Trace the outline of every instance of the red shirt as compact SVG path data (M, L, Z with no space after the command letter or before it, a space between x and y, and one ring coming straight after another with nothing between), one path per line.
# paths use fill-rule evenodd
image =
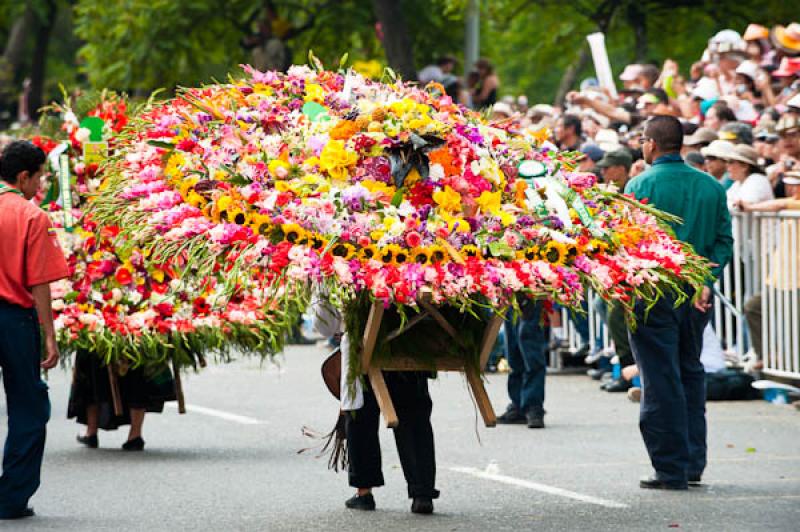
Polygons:
M12 192L0 193L0 300L27 308L35 306L30 288L37 285L47 283L70 276L69 270L55 232L46 213L20 195Z

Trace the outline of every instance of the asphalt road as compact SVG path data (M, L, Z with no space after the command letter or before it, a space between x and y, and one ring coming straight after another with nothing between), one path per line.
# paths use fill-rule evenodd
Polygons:
M431 384L438 463L438 487L442 493L433 516L412 515L391 434L383 428L385 487L375 491L379 511L362 513L345 510L343 502L351 494L345 474L329 472L324 461L296 451L312 443L300 433L304 424L326 432L335 420L337 405L323 388L318 369L325 351L315 347L295 347L275 364L249 360L212 368L184 379L189 414L179 416L174 407L145 421L146 452L130 454L119 451L127 431L101 433L100 450L84 449L74 442L79 426L65 419L69 374L60 370L50 374L53 419L50 423L42 486L32 501L38 516L24 521L0 522L1 530L227 531L398 530L454 531L557 530L704 530L725 531L800 530L800 414L792 408L759 401L709 404L709 463L704 487L684 492L645 491L638 487L638 478L649 473L647 457L637 427L638 406L621 396L602 392L585 376L556 375L548 377L546 430L531 430L519 425L484 429L472 404L463 377L449 373ZM506 406L505 375L491 375L487 387L498 412Z

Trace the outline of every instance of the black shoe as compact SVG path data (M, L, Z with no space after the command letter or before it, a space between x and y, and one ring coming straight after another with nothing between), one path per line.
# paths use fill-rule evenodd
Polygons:
M28 507L18 513L7 515L0 515L0 520L8 520L21 519L35 516L34 508Z
M346 507L350 509L360 510L367 511L374 511L376 507L375 501L373 496L370 492L368 494L360 496L356 494L345 502Z
M520 413L519 409L512 405L509 406L503 414L497 417L497 423L502 424L525 424L527 421L526 417Z
M538 429L541 428L545 428L544 417L544 411L529 411L526 415L527 428L534 428Z
M615 379L606 383L602 387L602 389L608 392L616 393L619 392L626 392L632 386L631 382L624 380L626 379L618 378L620 379Z
M688 484L691 486L698 486L702 485L702 480L701 475L697 474L699 475L689 475L688 478Z
M606 369L591 369L587 371L587 375L593 379L594 380L601 380L603 376L607 373L611 373Z
M122 445L122 450L127 451L143 451L145 445L145 441L140 437L128 441Z
M432 514L434 510L434 507L432 499L428 497L415 497L412 502L411 511L412 513L421 514Z
M82 444L89 448L94 449L98 448L99 442L97 434L89 436L89 435L84 436L78 435L77 437L77 441Z
M673 482L669 482L661 480L656 477L650 477L640 480L640 488L647 489L670 490L687 490L688 488L687 483Z

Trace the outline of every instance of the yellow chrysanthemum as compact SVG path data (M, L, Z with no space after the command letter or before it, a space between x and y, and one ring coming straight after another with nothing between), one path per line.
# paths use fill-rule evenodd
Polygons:
M501 204L501 191L494 192L484 191L480 195L476 200L477 205L481 208L482 211L497 215L500 210Z
M446 185L444 190L439 190L433 193L433 199L439 206L442 210L449 212L460 212L462 208L461 201L461 195L448 185Z
M320 158L320 168L326 171L335 180L343 181L349 176L349 168L355 165L358 160L358 156L355 152L348 150L343 140L329 140L323 149Z
M313 101L322 104L324 101L324 91L322 87L317 84L309 83L305 85L306 94L303 99L307 102Z

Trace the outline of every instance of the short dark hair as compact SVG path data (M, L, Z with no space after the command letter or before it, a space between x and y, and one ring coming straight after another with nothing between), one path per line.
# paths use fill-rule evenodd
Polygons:
M576 135L580 137L582 133L582 122L579 116L572 114L564 114L562 118L564 128L571 127L574 129Z
M443 55L438 58L436 63L438 66L442 66L447 64L451 64L455 65L456 63L456 59L454 56L450 55Z
M34 175L39 170L47 158L43 150L29 141L23 140L19 140L11 143L5 148L0 159L0 177L5 181L9 183L16 183L18 175L22 172L27 171Z
M721 121L725 121L729 122L736 121L736 117L733 111L725 101L719 101L715 103L710 107L717 111L717 118Z
M658 79L660 75L660 69L656 65L650 64L645 64L641 66L640 76L644 77L650 82L651 86L655 84Z
M683 145L683 130L680 122L676 117L668 115L656 115L648 120L645 127L645 136L653 140L661 153L670 153L679 152Z

